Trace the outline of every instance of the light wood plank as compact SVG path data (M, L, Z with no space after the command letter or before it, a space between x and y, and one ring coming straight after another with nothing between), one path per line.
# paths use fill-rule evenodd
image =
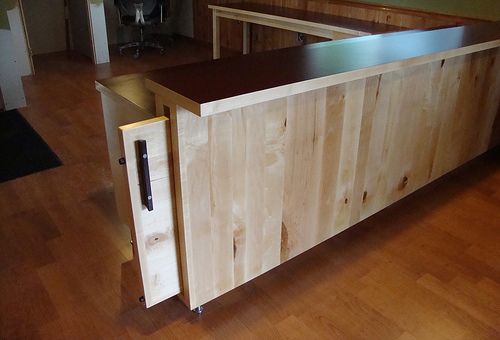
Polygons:
M177 236L173 196L173 175L172 171L169 121L164 117L160 117L120 127L120 136L125 157L130 201L133 220L133 239L138 261L139 261L146 306L150 307L170 297L179 294L181 290L179 266L177 252ZM148 156L153 202L153 211L148 211L143 205L141 199L137 153L135 140L147 140Z
M281 204L283 192L284 150L284 125L286 112L283 101L276 101L225 113L208 119L202 119L179 107L173 115L175 161L176 165L176 187L178 202L183 207L178 210L182 265L185 274L184 287L184 300L190 308L194 308L274 267L280 263L281 217ZM264 118L260 115L263 111L268 113Z

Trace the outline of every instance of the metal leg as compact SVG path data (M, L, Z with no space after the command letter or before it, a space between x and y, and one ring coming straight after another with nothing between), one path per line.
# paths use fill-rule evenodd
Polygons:
M219 59L220 57L220 21L218 15L217 10L213 10L213 59Z
M200 315L202 314L204 310L203 306L200 306L198 307L194 309L193 308L193 312L198 313L196 314Z
M250 50L250 23L248 22L243 22L243 54L249 54Z

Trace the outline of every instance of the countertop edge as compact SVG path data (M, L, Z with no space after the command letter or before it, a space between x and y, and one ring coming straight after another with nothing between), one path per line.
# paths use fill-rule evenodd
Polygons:
M365 68L358 69L323 77L303 81L249 93L205 103L198 103L146 78L146 87L173 104L181 106L195 114L201 117L205 117L232 110L301 93L373 76L384 73L396 71L407 67L416 66L440 60L500 47L500 39L490 41L439 52L372 66Z

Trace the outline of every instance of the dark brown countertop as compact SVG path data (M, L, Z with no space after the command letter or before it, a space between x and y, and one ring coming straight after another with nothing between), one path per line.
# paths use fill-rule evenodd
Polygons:
M376 67L396 63L407 66L414 58L433 56L443 58L440 52L471 53L463 49L476 50L496 47L500 45L500 22L473 25L425 31L411 31L361 37L284 49L192 64L157 70L146 75L146 85L158 94L176 99L182 99L182 104L190 103L189 109L202 116L212 114L234 106L228 105L219 105L222 101L231 99L235 101L241 96L251 94L255 97L260 95L261 91L272 90L286 86L297 86L306 82L332 76L341 76L353 71L366 70Z
M216 7L234 9L242 11L262 13L262 14L287 18L316 23L331 26L335 26L357 31L373 34L376 34L399 31L404 29L398 26L383 24L367 21L317 12L307 11L277 6L273 6L254 3L229 3L231 4L215 5L209 5L210 9Z

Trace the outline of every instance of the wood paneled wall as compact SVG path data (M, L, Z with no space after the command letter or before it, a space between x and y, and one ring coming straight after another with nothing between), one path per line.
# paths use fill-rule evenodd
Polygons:
M176 189L182 208L178 215L182 265L185 300L194 308L273 268L375 213L487 150L491 142L492 132L500 101L500 48L429 63L246 107L202 118L178 107L172 115L174 157L177 168Z
M243 0L243 2L252 2L287 7L349 17L381 23L386 23L412 29L419 29L477 22L479 20L419 11L345 1L319 0ZM296 32L289 32L272 28L252 25L252 52L299 45ZM199 0L194 3L194 16L195 38L209 42L212 42L212 19L211 12L208 8L208 4L222 4L242 1L234 0ZM221 46L241 51L242 41L242 24L231 20L221 19ZM306 43L321 41L316 37L306 36Z

